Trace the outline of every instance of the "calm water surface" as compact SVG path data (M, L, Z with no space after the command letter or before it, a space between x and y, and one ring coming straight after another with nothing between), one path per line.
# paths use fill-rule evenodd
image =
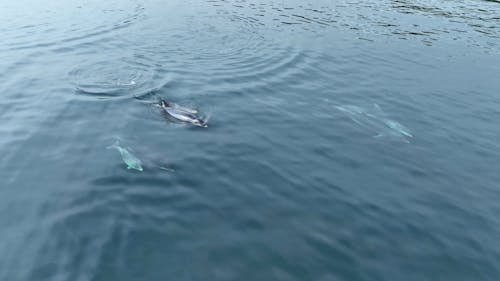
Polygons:
M270 1L168 1L98 0L50 1L0 1L0 280L32 281L223 280L454 280L500 280L500 3L496 1L468 0ZM167 121L153 105L161 96L181 105L197 108L209 117L209 128L196 128ZM142 162L144 171L128 170L116 150L105 149L117 140Z

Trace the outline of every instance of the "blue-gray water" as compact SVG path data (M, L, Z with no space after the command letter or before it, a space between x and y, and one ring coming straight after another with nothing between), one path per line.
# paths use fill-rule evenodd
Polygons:
M0 5L0 280L14 281L293 280L329 281L334 280L500 280L500 2L473 0L266 1L177 1L89 0L61 1L5 0ZM161 97L184 106L197 108L210 117L207 129L169 122L153 104ZM126 168L117 150L105 149L117 140L142 162L143 172ZM395 124L408 129L405 134Z

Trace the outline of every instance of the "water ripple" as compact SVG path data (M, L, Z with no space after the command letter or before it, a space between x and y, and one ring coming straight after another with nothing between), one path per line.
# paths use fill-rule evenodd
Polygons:
M204 16L188 17L185 26L190 27L187 32L183 29L172 28L168 34L146 35L140 41L155 42L152 46L148 46L148 55L168 66L169 71L176 74L193 85L204 85L204 91L211 91L210 86L221 87L227 86L233 89L243 90L258 86L265 86L271 83L280 83L295 75L305 76L317 61L311 53L302 51L300 47L293 46L288 42L270 36L267 30L254 20L250 20L246 17L217 12ZM178 58L183 58L175 61L170 59L174 55Z
M54 49L71 48L82 43L91 43L103 40L119 30L126 29L136 22L144 18L144 8L135 1L131 0L127 2L115 3L106 3L110 6L94 5L78 5L67 3L65 9L65 13L60 12L61 7L49 5L45 7L33 7L32 17L39 20L35 24L27 25L21 20L25 18L17 19L15 15L25 13L20 11L21 7L10 7L6 16L13 19L2 29L6 32L3 33L5 44L0 44L0 48L5 51L15 51L29 49ZM96 21L96 15L103 15L98 17L99 21ZM114 16L107 16L111 14Z
M69 73L70 78L73 82L76 90L78 94L96 99L126 98L135 97L141 97L161 88L168 82L167 77L158 66L145 59L136 56L131 58L120 58L112 60L94 62L80 65Z

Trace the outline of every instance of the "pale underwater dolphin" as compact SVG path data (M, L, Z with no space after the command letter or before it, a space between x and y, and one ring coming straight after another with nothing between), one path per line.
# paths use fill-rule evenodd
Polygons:
M343 112L347 115L348 115L350 119L357 123L359 125L363 125L363 121L361 120L365 119L365 124L367 119L368 118L372 118L372 115L367 113L365 109L361 107L352 105L345 105L341 106L335 106L338 110Z
M413 137L411 131L401 124L395 121L389 120L387 119L383 121L387 126L400 134L407 137Z
M385 114L377 104L374 104L374 110L370 111L358 106L350 105L335 106L338 110L344 113L352 120L359 125L367 129L374 130L378 133L374 137L378 138L387 137L400 137L404 138L406 142L408 142L407 138L412 138L413 136L410 130L398 122L388 119Z
M173 118L173 119L181 122L188 123L201 127L208 127L207 121L198 116L198 111L193 109L186 108L172 103L170 103L163 99L161 99L159 105L163 112L165 114L169 117Z
M131 153L125 148L121 146L120 146L118 141L117 141L112 145L107 147L107 149L116 149L120 154L124 163L127 165L127 169L134 169L142 172L143 171L142 164L141 160L139 159Z

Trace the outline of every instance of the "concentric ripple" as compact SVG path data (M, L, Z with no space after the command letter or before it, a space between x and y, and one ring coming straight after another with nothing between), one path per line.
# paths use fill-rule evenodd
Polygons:
M162 74L162 70L154 65L141 61L136 58L121 58L121 59L88 63L80 65L70 72L70 75L75 87L76 92L81 95L98 99L124 98L141 97L164 86L168 82L167 77Z
M272 35L268 29L257 22L238 15L226 13L222 10L216 10L206 15L188 18L183 22L182 29L172 28L166 36L156 35L142 40L157 43L153 47L149 47L151 56L159 57L159 61L174 54L182 58L174 62L170 61L165 63L169 64L169 70L176 72L179 76L195 85L203 85L204 90L209 90L213 86L217 87L226 85L232 89L244 90L257 86L266 86L270 83L286 81L291 75L311 73L311 69L315 62L299 47L292 46L290 42L281 40ZM190 27L186 33L185 27ZM161 50L161 55L157 50Z

